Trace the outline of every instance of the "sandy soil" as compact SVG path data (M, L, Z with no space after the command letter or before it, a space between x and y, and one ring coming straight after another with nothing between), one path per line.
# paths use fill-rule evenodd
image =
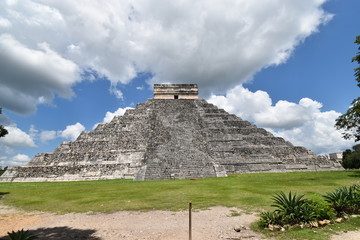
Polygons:
M159 211L140 212L138 211L125 211L109 213L99 213L95 214L87 213L73 213L62 215L57 215L48 213L34 212L25 212L0 205L0 239L4 239L8 231L23 229L29 229L41 239L49 239L53 240L64 239L116 240L120 239L129 240L154 240L189 239L189 234L188 211L177 212ZM260 235L249 230L249 225L258 218L256 215L243 213L239 216L231 216L231 210L239 212L241 210L222 207L216 207L208 210L196 211L192 212L192 239L197 240L222 239L247 239L251 240L262 239ZM233 231L235 226L243 226L240 232Z
M54 240L79 240L83 239L90 240L176 240L189 239L189 234L188 211L175 212L161 211L151 211L147 212L133 211L125 211L109 213L73 213L61 215L57 215L49 213L35 212L26 212L8 207L0 204L0 239L5 239L8 231L23 229L29 230L41 239ZM208 210L196 211L192 212L192 239L197 240L225 239L230 240L234 240L245 239L252 240L265 239L260 235L253 232L249 229L250 224L258 219L257 215L243 213L240 209L220 207L215 207ZM342 233L333 237L332 240L341 240L345 239L350 240L360 239L360 231ZM241 212L240 216L230 216L233 211ZM242 228L240 232L234 231L234 227L240 227Z
M360 238L360 231L352 231L348 232L340 233L339 235L335 235L330 239L335 240L359 240Z

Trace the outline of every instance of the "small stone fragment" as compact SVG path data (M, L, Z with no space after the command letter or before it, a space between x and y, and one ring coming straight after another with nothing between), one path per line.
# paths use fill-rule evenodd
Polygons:
M310 221L312 222L309 222L310 227L313 228L318 228L319 224L318 226L318 222L314 221Z
M318 220L318 224L322 226L329 225L330 224L330 220L325 220L327 219L319 221Z
M268 229L271 231L277 231L281 229L282 228L278 225L273 225L269 224Z
M334 220L336 221L334 222L341 223L343 219L342 218L338 218Z
M234 231L239 232L241 232L241 228L237 227L234 227Z
M274 226L270 224L269 223L268 228L270 231L274 231Z
M246 230L247 228L243 225L238 225L234 227L234 230L237 232L241 232L242 230Z

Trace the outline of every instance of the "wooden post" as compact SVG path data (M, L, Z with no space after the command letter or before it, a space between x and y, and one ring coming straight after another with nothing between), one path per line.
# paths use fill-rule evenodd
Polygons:
M192 212L192 204L193 203L189 202L189 240L192 240L192 214L191 216Z

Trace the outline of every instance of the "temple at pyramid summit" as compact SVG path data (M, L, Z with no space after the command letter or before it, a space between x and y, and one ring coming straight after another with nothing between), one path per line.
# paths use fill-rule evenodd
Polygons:
M139 180L177 179L213 177L225 177L230 174L244 173L336 170L342 169L340 164L323 156L318 156L311 151L303 147L294 146L289 142L232 114L228 113L203 99L198 98L198 88L196 84L154 84L154 98L137 105L135 109L128 109L123 116L117 116L109 123L101 123L92 131L83 131L75 141L61 143L52 153L39 153L25 166L11 167L0 177L0 181L15 181L19 182L32 181L69 181L125 178Z

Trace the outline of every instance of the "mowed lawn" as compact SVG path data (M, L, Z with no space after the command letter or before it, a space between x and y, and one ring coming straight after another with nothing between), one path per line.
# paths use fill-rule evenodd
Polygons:
M152 209L169 210L179 210L187 208L188 202L192 202L194 209L202 209L217 206L237 207L252 211L263 209L269 210L272 202L271 198L274 193L281 191L286 192L290 191L303 194L310 198L318 198L324 193L332 191L340 186L349 186L353 184L360 184L360 171L333 171L329 172L305 172L283 173L265 173L232 175L225 178L212 178L189 180L170 180L137 182L130 180L115 180L68 182L24 183L0 183L0 196L4 204L11 205L27 210L38 210L58 213L79 212L106 212L122 210L148 210Z

